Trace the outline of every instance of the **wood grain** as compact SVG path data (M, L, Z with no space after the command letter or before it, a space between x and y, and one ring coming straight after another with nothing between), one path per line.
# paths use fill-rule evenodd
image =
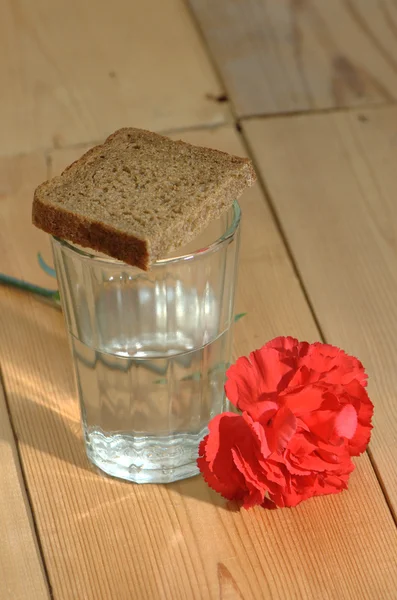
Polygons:
M244 127L269 190L317 317L328 341L339 345L360 357L370 374L370 388L375 404L375 427L370 447L382 482L397 515L397 373L396 369L397 349L395 341L397 337L397 184L396 175L397 153L397 108L388 108L342 114L247 122Z
M128 125L158 130L166 130L201 124L223 123L228 113L227 106L215 100L222 92L183 0L148 0L144 2L83 0L79 2L40 0L5 0L0 6L0 70L2 74L0 124L0 154L14 154L39 148L48 148L99 140L119 127Z
M0 528L1 534L0 557L0 596L2 600L42 600L49 599L49 593L34 529L31 512L20 468L18 453L15 443L2 387L0 382Z
M397 5L393 0L218 0L188 0L217 64L220 73L238 115L242 116L302 111L338 107L376 104L394 101L397 97Z
M367 456L360 457L348 491L339 496L314 499L296 509L237 511L236 507L209 490L200 477L167 486L137 486L101 476L89 466L84 452L70 355L61 313L8 289L0 289L0 352L7 391L46 562L56 600L72 600L191 599L331 599L392 598L397 588L397 538L395 526ZM235 353L240 354L260 345L274 335L286 333L314 340L319 336L309 310L260 190L257 186L248 192L242 202L244 217L238 305L238 311L248 311L248 315L236 325ZM186 140L242 154L243 148L233 127L182 135ZM16 240L8 229L0 228L1 235L17 254L35 254L29 238ZM76 156L59 151L54 154L53 167L60 168ZM31 198L27 195L19 204L21 212L30 210Z
M35 187L47 178L47 169L45 157L39 154L33 154L10 158L5 157L0 160L0 217L1 227L9 234L0 236L1 272L52 289L57 289L56 281L48 276L40 267L36 253L40 252L47 264L52 264L52 255L49 241L50 237L31 225L31 205Z

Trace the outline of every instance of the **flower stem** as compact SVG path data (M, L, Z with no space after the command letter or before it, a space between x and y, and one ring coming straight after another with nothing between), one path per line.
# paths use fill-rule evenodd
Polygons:
M46 288L38 286L34 284L0 273L0 284L6 285L20 289L29 292L47 299L52 301L56 306L60 307L60 301L59 292L56 290L50 290Z

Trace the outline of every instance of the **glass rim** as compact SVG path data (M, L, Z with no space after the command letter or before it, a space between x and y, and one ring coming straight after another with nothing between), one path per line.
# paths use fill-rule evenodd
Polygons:
M232 223L221 236L211 243L206 246L189 253L172 257L160 259L156 261L151 265L150 269L173 263L192 259L196 257L206 255L216 250L224 245L229 240L233 238L241 220L241 210L238 203L235 199L231 207L234 211ZM130 268L136 268L115 258L104 256L99 256L76 246L72 243L52 235L53 240L71 252L78 254L85 259L103 263L112 264L124 265Z

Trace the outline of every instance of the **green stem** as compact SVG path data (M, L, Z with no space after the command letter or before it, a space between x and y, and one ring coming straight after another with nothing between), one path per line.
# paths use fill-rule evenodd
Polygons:
M50 290L22 280L6 275L0 273L0 284L11 286L22 290L27 291L39 296L52 300L56 305L60 306L59 292L56 290Z

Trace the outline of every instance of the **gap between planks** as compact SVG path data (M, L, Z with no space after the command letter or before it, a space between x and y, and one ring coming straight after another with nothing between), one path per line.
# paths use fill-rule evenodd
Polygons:
M23 463L7 397L2 368L0 363L0 455L3 467L0 473L0 480L2 484L2 497L4 502L0 516L3 550L6 549L7 554L0 556L0 571L2 575L1 588L5 594L1 599L22 600L29 596L29 600L43 600L53 598L50 580L46 566L29 491L25 476ZM14 538L18 538L17 544Z
M376 478L366 455L356 461L357 469L348 493L335 497L319 498L291 511L254 511L237 513L225 509L223 500L206 488L201 479L182 482L169 487L131 487L99 477L87 468L78 419L75 392L71 384L71 362L61 315L45 309L32 300L10 292L2 294L4 331L0 344L7 355L5 374L32 495L56 598L109 598L109 588L119 597L134 587L146 598L141 576L163 597L175 599L191 593L191 582L197 581L196 596L216 598L235 584L246 598L259 598L262 588L277 598L318 598L321 591L328 597L360 598L366 590L371 598L385 597L395 586L395 574L391 565L396 556L395 527ZM247 229L243 229L237 312L249 311L243 326L235 329L235 354L243 354L282 331L311 340L318 339L318 333L266 204L258 187L247 191L244 201ZM232 127L217 131L196 132L186 136L189 142L244 154L240 139ZM21 241L10 235L6 214L4 240L22 274L27 274L32 263L24 258L37 248L35 238L20 230ZM73 152L54 151L54 172L58 172L74 159ZM23 190L9 199L12 205L18 196L20 212L30 210L31 199ZM36 409L35 418L29 418L25 400L27 382L32 383L28 394ZM36 164L31 170L32 185L41 175ZM211 545L203 536L209 530L214 541ZM21 327L24 335L15 338L16 327ZM18 172L30 172L23 161ZM21 186L21 178L15 175L14 186ZM4 262L8 254L0 252L0 261ZM120 565L128 564L130 568L120 572ZM131 556L137 556L136 571ZM5 318L7 308L13 320Z
M282 223L281 218L276 209L276 205L268 186L249 143L247 135L241 127L240 134L248 156L251 158L258 178L258 182L262 189L264 200L267 204L278 232L283 243L303 295L309 308L312 317L319 334L319 338L323 343L328 343L323 329L308 290L304 282L304 279ZM370 448L368 448L366 452L378 481L393 520L397 528L397 512L395 512L384 482ZM326 114L338 112L353 112L357 113L357 109L345 108L340 109L335 109L318 111L317 114ZM264 120L269 119L273 120L283 115L274 116L270 115L261 115L259 119ZM254 117L241 119L241 122L247 121ZM370 110L379 110L378 106ZM291 115L293 114L287 116L293 117L298 115Z
M326 340L344 347L363 361L370 373L370 392L375 401L374 430L369 450L369 457L392 516L396 519L397 505L395 478L395 370L394 365L395 281L393 266L395 262L395 235L397 220L395 209L395 179L394 174L397 107L390 106L383 108L357 109L344 113L333 113L313 116L303 115L293 119L260 119L243 121L245 138L265 181L269 203L305 289L308 301Z

